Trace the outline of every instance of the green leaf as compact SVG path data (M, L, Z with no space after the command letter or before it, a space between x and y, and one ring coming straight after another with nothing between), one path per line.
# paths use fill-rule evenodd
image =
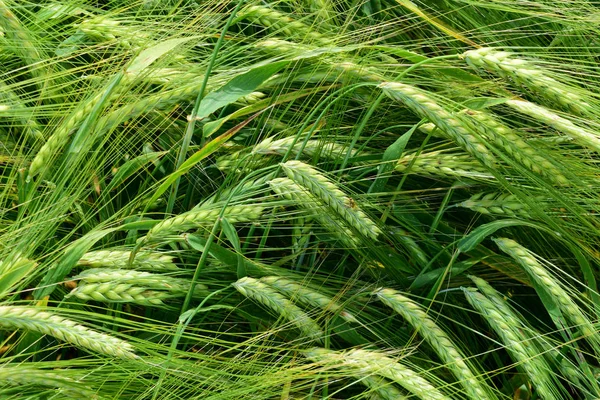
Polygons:
M268 79L288 64L288 61L282 61L265 65L254 68L245 73L234 78L222 87L210 93L204 97L200 103L197 118L201 119L206 117L219 109L236 101L242 97L250 94L254 91Z
M148 163L157 161L160 157L167 153L165 152L153 152L149 153L143 154L133 159L128 161L121 166L116 173L108 186L107 185L106 191L110 191L113 190L120 185L126 180L130 177L136 173Z
M401 136L391 145L384 152L381 165L379 167L377 177L371 186L369 190L370 193L382 192L389 178L389 172L393 170L397 161L401 156L406 146L412 135L417 128L419 124L416 124L408 131Z
M38 264L35 262L26 258L19 258L15 260L5 260L0 263L0 295L5 296L13 287L16 284L29 275L35 269Z
M237 232L231 223L224 218L223 218L221 222L221 228L227 238L231 243L236 251L237 257L237 278L240 279L247 276L244 259L239 239Z
M526 226L531 227L545 231L548 231L548 229L540 225L533 223L520 220L510 219L506 219L488 223L478 227L465 237L458 242L458 250L464 253L472 250L484 240L498 230L506 227L515 226Z
M473 98L466 101L462 104L466 107L473 110L480 110L502 104L509 100L508 98L496 98L480 97L476 97L478 98Z

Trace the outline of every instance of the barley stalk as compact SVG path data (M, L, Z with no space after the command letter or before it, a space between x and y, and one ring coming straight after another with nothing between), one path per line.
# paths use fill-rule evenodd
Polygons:
M324 333L316 322L306 313L286 298L269 286L262 282L253 278L248 277L244 277L235 282L233 285L240 293L246 297L264 305L294 324L303 334L307 338L319 342L323 340Z
M129 268L159 271L164 270L178 270L177 266L173 262L173 256L163 254L156 252L140 252L136 253L135 258L131 264L129 264L129 259L131 255L131 251L125 250L98 250L85 253L79 260L77 266L92 268L104 267L111 268Z
M269 183L273 191L283 198L293 201L295 206L306 209L311 212L308 216L316 221L349 246L355 247L361 242L353 231L345 226L341 226L339 222L328 213L323 203L318 199L309 193L306 189L287 178L277 178L270 181Z
M168 219L161 221L150 230L145 238L146 241L150 241L179 232L214 224L221 213L221 208L214 208L212 209L198 209L189 211ZM264 207L256 205L240 205L226 207L223 214L223 218L226 218L230 223L251 222L258 220L263 213Z
M541 122L550 126L572 138L576 142L581 145L600 153L600 137L596 134L576 125L568 119L562 117L550 110L546 108L527 101L517 100L510 100L505 103L512 108L523 114L531 117Z
M319 348L313 348L303 352L306 357L316 362L323 362L335 365L338 368L349 368L351 376L358 373L361 375L378 376L387 378L397 383L416 396L424 400L449 400L449 398L443 394L429 382L411 369L380 353L373 351L359 349L355 349L344 352L340 352Z
M317 198L321 200L331 208L351 226L365 236L375 240L381 232L375 223L356 205L352 199L347 196L323 175L319 172L307 164L295 160L281 164L284 171L289 178L306 189Z
M504 238L493 239L500 249L520 264L530 277L534 281L548 293L556 305L573 324L579 329L594 348L599 355L600 353L600 340L593 325L573 300L566 290L555 280L529 250L522 246L512 239ZM558 325L559 329L565 328Z
M521 202L518 197L510 193L505 193L492 192L488 193L477 193L459 204L460 207L464 207L483 214L492 215L500 215L512 217L525 218L530 219L534 218L530 213L529 206ZM543 195L532 198L541 209L546 205L546 199Z
M392 289L383 288L378 290L374 293L381 301L400 315L416 330L435 351L436 353L464 387L466 395L470 398L475 400L492 399L485 387L481 385L480 381L473 373L464 360L463 356L443 329L438 326L420 306L411 300Z
M511 79L520 84L529 88L532 92L537 93L554 103L567 109L577 114L584 115L589 113L592 106L586 102L585 98L575 93L573 88L554 79L549 76L549 72L540 67L509 52L503 51L499 51L493 48L479 48L481 49L472 50L465 52L462 56L470 66L476 69L483 69L499 75L505 78Z
M481 294L472 289L462 288L469 303L485 318L487 322L500 338L509 352L516 360L521 368L526 372L538 393L539 397L546 400L559 399L553 392L553 383L551 377L548 373L546 363L539 357L533 358L529 355L517 327L521 325L519 320L508 319L506 315L498 310L494 303Z
M399 159L395 167L396 172L405 172L412 163L412 165L407 172L422 175L440 177L462 177L474 179L494 179L487 169L467 154L447 154L440 151L433 151L435 152L422 153L417 156L417 153L408 154Z
M491 167L495 164L495 160L493 156L485 146L482 140L474 135L468 128L466 124L459 115L453 114L443 108L426 92L415 87L397 82L384 82L379 85L386 95L395 100L403 103L422 118L427 118L433 123L462 148L486 166Z
M24 306L0 306L0 325L6 328L13 328L22 329L48 335L80 347L95 351L99 353L124 359L137 359L138 357L133 352L132 346L127 342L99 332L90 329L81 325L74 321L61 317L48 312L41 311L37 308Z
M537 174L545 177L554 183L561 185L569 185L570 182L559 169L518 136L513 130L496 119L492 115L482 112L469 110L466 114L464 120L472 129L489 142L496 144L497 148L511 156L516 161Z
M293 301L298 301L312 307L316 307L339 315L340 317L348 322L357 322L357 319L350 313L344 310L344 308L333 299L292 280L276 276L261 277L260 281L267 284L288 297Z

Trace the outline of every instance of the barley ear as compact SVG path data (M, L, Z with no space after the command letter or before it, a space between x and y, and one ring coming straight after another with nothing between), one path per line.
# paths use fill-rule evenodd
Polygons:
M49 312L41 311L37 307L19 306L0 306L0 326L7 328L18 329L22 329L48 335L82 348L85 348L103 354L124 359L136 359L139 357L133 353L133 347L125 341L93 330L83 326L74 321L55 315Z
M531 279L537 283L536 290L544 290L555 303L557 307L561 310L565 317L573 323L577 329L581 330L586 339L594 348L598 355L600 352L600 341L596 330L591 322L559 282L554 279L546 269L535 257L531 252L512 239L504 238L493 239L500 249L520 264L527 273ZM558 329L565 328L559 324Z
M377 225L360 209L350 197L345 194L322 174L307 164L293 160L280 165L288 177L299 185L305 188L312 194L330 207L352 227L365 236L375 240L381 232Z
M233 283L234 288L243 295L248 298L264 305L292 323L302 332L304 336L312 341L322 342L324 334L318 324L302 310L286 298L264 283L251 277L244 277Z
M527 350L527 345L523 343L523 338L519 331L520 321L509 318L496 307L494 303L480 293L473 289L467 288L462 288L468 301L485 319L488 324L501 339L506 349L513 357L517 361L519 366L526 372L534 386L540 397L547 400L560 399L555 394L553 390L554 385L547 367L547 363L539 356L535 357L531 357Z
M391 308L406 320L425 340L435 351L440 358L451 371L463 386L468 397L474 400L481 399L481 400L494 398L488 393L489 388L485 388L480 382L481 378L477 378L465 361L461 353L456 347L450 338L442 328L436 324L422 308L422 307L393 289L381 288L374 293L384 304Z

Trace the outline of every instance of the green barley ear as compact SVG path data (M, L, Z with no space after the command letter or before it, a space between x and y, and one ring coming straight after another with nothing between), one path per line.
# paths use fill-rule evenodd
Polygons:
M0 326L11 329L21 329L48 335L69 343L78 347L85 348L103 354L124 359L136 359L139 357L133 353L133 347L125 341L90 329L76 322L53 314L49 312L41 311L37 307L19 306L0 306Z
M164 301L173 297L169 292L163 292L149 289L131 284L112 282L92 283L82 282L66 296L66 298L73 297L86 301L95 301L107 303L132 303L147 306L156 306L154 307L165 306Z
M0 36L4 36L4 32L6 32L6 37L13 42L11 49L16 52L19 57L23 59L23 63L27 66L31 74L36 78L40 78L39 82L44 82L44 75L43 70L39 67L44 58L40 53L30 33L4 1L0 0L0 27L3 31Z
M318 342L322 342L324 334L318 324L306 313L286 298L269 286L260 281L250 277L244 277L233 283L234 288L243 295L248 298L264 305L294 324L303 334L306 338Z
M486 166L491 167L495 164L495 158L487 148L482 140L474 135L459 115L456 115L446 110L431 96L427 92L412 86L397 82L383 82L379 86L385 94L392 99L401 102L422 118L427 118L446 134L450 138L468 153Z
M209 226L215 223L217 219L221 214L221 208L215 207L206 209L195 209L181 214L172 218L163 220L152 228L144 239L147 241L153 241L162 237L204 226ZM223 215L230 223L253 222L259 219L264 211L264 207L256 205L239 205L235 206L230 206L225 208Z
M319 33L314 29L300 21L295 20L287 14L265 6L259 5L251 5L240 11L238 19L246 19L254 23L258 24L282 34L286 37L296 38L300 40L307 38L312 41L319 44L329 44L330 42L325 36Z
M280 165L288 177L297 184L305 188L313 195L325 203L351 226L363 235L372 239L376 239L381 232L377 225L358 207L352 199L345 194L322 174L307 164L293 160Z
M465 393L468 397L474 400L492 399L493 397L488 393L488 389L482 385L481 380L472 371L465 361L461 353L456 347L450 338L440 326L423 310L421 306L394 290L385 288L378 290L374 293L382 302L404 318L425 340L435 351L446 366L455 376L464 387Z
M10 366L7 362L0 370L0 381L3 386L7 384L12 386L27 385L33 385L59 389L61 398L63 395L75 399L89 399L98 400L105 399L105 397L99 397L96 392L87 388L79 381L69 376L72 375L72 370L64 369L50 369L28 368L20 366Z
M483 69L514 81L528 88L534 93L539 94L555 104L574 113L581 115L589 114L593 108L584 97L576 94L573 88L550 77L550 72L512 53L491 48L479 48L481 49L467 51L462 56L469 65L475 69Z
M343 319L349 322L357 322L357 319L350 313L344 310L344 308L332 298L309 288L307 286L289 279L276 276L261 277L260 281L267 284L288 297L293 301L297 301L306 305L314 307L337 314Z
M495 306L493 302L474 289L468 288L462 288L469 303L484 317L486 321L494 331L501 339L507 350L519 364L518 364L528 376L538 393L539 397L548 400L559 399L553 390L554 386L545 361L543 360L541 356L533 357L527 352L527 345L523 343L523 337L519 330L521 325L520 321L509 317L502 312Z
M399 172L404 172L408 170L408 173L441 178L445 177L454 178L467 178L481 180L493 180L494 178L485 167L475 160L468 154L451 154L438 151L417 154L415 153L407 154L400 158L395 166L395 170Z
M164 275L132 270L122 269L96 268L83 271L72 279L80 281L78 287L72 290L67 297L76 297L83 300L92 300L104 302L129 302L151 306L159 306L164 305L163 300L175 297L183 297L188 293L191 287L190 281L186 279L180 279ZM194 287L194 296L199 297L206 297L208 287L197 283Z
M556 113L546 108L527 101L517 100L509 100L504 103L521 113L537 120L563 133L572 138L575 142L596 152L600 152L600 138L598 134L576 125L571 120L562 117Z
M500 249L520 264L534 282L536 282L536 290L544 290L554 302L568 320L572 322L582 333L598 354L600 354L600 338L598 338L597 331L591 322L559 282L555 280L529 250L522 246L512 239L504 238L493 239ZM565 328L559 324L558 329Z
M517 329L516 333L521 335L523 340L528 340L529 342L525 349L531 359L537 358L540 354L544 354L554 365L558 365L562 373L570 382L582 386L579 382L585 380L585 376L580 369L573 367L568 359L563 356L543 335L527 325L523 317L513 310L501 294L497 291L485 280L472 275L468 276L476 285L480 292L486 296L503 315L506 321L514 321L517 325L512 328ZM597 386L593 382L591 387Z
M497 148L528 169L537 174L543 176L554 183L560 185L569 185L570 181L555 165L543 156L535 149L524 141L515 131L502 123L490 114L484 112L468 110L463 119L473 131L477 132L480 136L489 142L495 144Z
M292 201L295 206L305 209L309 211L308 217L316 221L348 246L355 247L360 243L359 237L350 229L342 225L327 212L327 206L301 186L297 184L292 180L287 178L276 178L269 182L272 190L281 197Z
M140 252L136 253L135 258L131 264L128 263L131 256L131 251L125 250L98 250L85 253L79 260L77 265L81 267L92 268L98 268L102 267L119 269L122 268L129 268L158 271L169 270L178 270L178 268L173 262L173 256L163 254L156 252Z
M356 349L343 352L339 352L322 348L313 348L303 352L304 356L313 361L332 365L339 369L347 370L349 375L354 376L363 376L365 375L383 377L391 380L403 387L413 395L423 400L451 400L437 389L428 381L421 377L419 374L393 359L378 352L368 350Z
M478 193L457 205L483 214L504 216L530 219L534 218L530 213L529 206L521 202L515 194L507 193L489 192L491 193ZM547 206L546 198L543 195L532 198L541 209Z

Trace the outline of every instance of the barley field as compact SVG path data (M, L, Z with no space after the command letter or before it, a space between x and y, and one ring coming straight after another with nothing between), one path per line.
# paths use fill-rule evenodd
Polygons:
M512 400L600 399L600 168L600 2L592 0L290 0L286 1L122 0L0 0L0 399L253 400L331 399Z

